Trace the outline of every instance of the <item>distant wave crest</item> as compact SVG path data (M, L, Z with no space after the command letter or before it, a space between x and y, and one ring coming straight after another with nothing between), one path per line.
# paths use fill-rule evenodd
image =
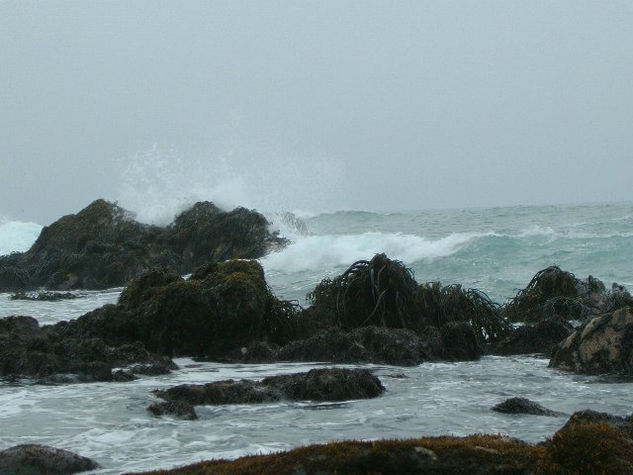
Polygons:
M298 239L287 247L277 252L269 254L262 259L262 263L267 270L278 270L286 272L298 272L312 269L337 268L349 265L356 260L371 258L374 254L384 252L391 258L401 260L407 265L420 260L447 256L459 251L474 239L492 235L492 233L455 233L436 240L430 240L416 235L396 233L367 232L360 234L332 235L320 235L306 236Z
M42 226L38 224L30 222L12 221L4 220L0 219L0 255L8 254L12 252L23 252L29 249L35 241L41 232Z

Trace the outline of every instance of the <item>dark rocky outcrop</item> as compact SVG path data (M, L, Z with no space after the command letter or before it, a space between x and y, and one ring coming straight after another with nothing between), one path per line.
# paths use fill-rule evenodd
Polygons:
M374 326L369 326L346 332L340 329L334 329L320 332L306 339L293 341L279 350L276 358L282 361L324 361L340 363L367 363L388 364L408 366L416 365L430 358L426 354L424 344L420 337L410 330L381 328Z
M370 260L357 261L342 274L332 279L324 279L308 296L312 306L303 312L319 326L327 328L336 327L347 332L369 326L374 326L386 329L401 329L413 332L422 340L423 351L413 350L407 358L413 362L418 352L423 359L471 360L479 358L483 352L482 348L488 341L495 341L511 331L511 327L500 314L500 308L483 293L472 289L465 289L458 285L444 286L437 282L418 285L414 279L411 271L398 261L392 260L383 254L377 254ZM359 348L351 345L350 350L358 353ZM341 359L348 359L347 353Z
M109 346L139 341L150 351L168 355L181 355L220 359L226 359L231 353L249 346L254 340L276 345L283 345L308 333L307 320L301 320L298 305L276 299L266 284L262 266L257 261L231 260L216 264L212 263L199 267L186 281L173 271L163 268L150 270L133 280L122 293L117 305L107 305L63 325L65 334L83 338L102 338Z
M164 228L136 222L131 214L115 204L100 200L96 200L77 214L65 216L43 228L39 237L28 251L0 257L0 291L12 291L43 287L60 290L75 289L99 289L124 285L142 272L156 266L170 266L182 274L188 273L203 263L219 261L229 258L254 258L262 256L271 247L283 244L284 240L269 232L267 220L259 213L240 208L225 213L209 202L201 202L176 217L174 223Z
M523 414L549 416L560 416L562 413L548 409L537 403L526 398L518 397L512 397L492 407L492 411L509 414Z
M534 323L543 320L568 320L586 321L602 313L609 312L627 305L633 305L633 297L621 286L614 283L610 291L607 291L605 285L599 279L589 276L584 280L577 279L572 273L562 270L557 266L551 266L538 272L525 289L521 290L514 298L503 307L502 312L509 321Z
M62 475L78 473L99 468L98 464L92 460L64 450L37 444L24 444L0 450L0 475Z
M550 367L587 374L621 374L629 376L633 375L633 307L625 307L595 318L577 329L568 337L558 345L550 361Z
M241 381L227 380L199 385L188 384L176 386L166 390L160 390L153 392L167 402L149 405L148 410L157 416L167 413L191 419L191 412L195 405L244 404L269 402L284 399L290 400L337 401L372 398L381 395L385 389L379 380L367 370L363 369L328 368L324 369L314 369L304 373L267 377L261 381L239 380Z
M501 355L524 354L543 354L549 357L559 343L571 334L573 327L567 322L561 319L546 319L533 324L525 324L507 335L499 341L491 345L488 350L491 354Z
M0 319L0 376L8 378L32 378L40 382L53 383L129 380L136 373L143 373L148 365L156 370L160 368L165 373L176 366L167 358L151 354L139 343L128 343L116 346L107 345L101 338L79 338L63 334L63 326L48 326L40 327L37 321L31 317L14 316ZM131 365L135 363L142 364L123 373L112 372L114 368Z

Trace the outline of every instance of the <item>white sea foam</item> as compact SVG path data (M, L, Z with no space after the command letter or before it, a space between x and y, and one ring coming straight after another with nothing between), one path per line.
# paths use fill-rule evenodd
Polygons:
M360 234L334 235L317 235L301 237L287 247L277 252L265 256L261 261L266 270L275 270L287 272L298 272L313 269L332 269L348 265L355 260L371 258L374 254L385 252L390 258L400 260L408 264L424 259L429 259L448 256L460 250L470 242L476 238L493 235L490 233L455 233L437 240L430 240L423 237L409 234L395 233L368 232Z
M35 241L41 232L42 226L38 224L30 222L8 221L0 219L0 255L8 254L12 252L22 252L28 250Z
M529 227L518 233L517 237L523 238L528 237L544 236L545 237L554 237L558 234L551 227L547 226L534 225Z

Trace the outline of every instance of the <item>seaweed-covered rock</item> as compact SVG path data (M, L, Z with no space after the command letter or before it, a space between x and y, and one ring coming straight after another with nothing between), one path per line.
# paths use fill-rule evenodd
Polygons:
M181 412L187 413L186 405L248 404L275 401L282 399L295 400L331 401L373 398L383 393L385 389L379 379L364 369L326 368L324 369L314 369L307 372L268 377L261 381L239 380L241 381L226 380L209 383L202 385L187 384L153 392L158 396L168 402L183 403L172 408L163 404L153 404L147 408L154 414Z
M234 460L212 460L164 471L147 472L165 474L227 473L236 474L272 473L283 475L304 473L309 474L364 473L387 474L468 474L476 475L501 474L527 475L535 473L542 449L527 443L497 435L473 435L466 437L428 437L402 440L340 441L319 445L311 445L273 454L245 456Z
M125 366L135 363L151 364L163 367L167 370L175 368L174 363L163 357L151 354L139 343L125 344L118 346L108 346L102 339L96 338L67 336L63 331L64 326L48 326L40 327L36 320L30 317L6 317L0 320L0 376L15 378L33 378L42 382L75 382L110 381L117 379L111 370L117 367Z
M69 451L37 444L23 444L0 450L0 475L64 475L98 469L99 465L91 459L75 454Z
M309 331L305 320L301 319L297 305L277 299L267 286L261 265L255 260L230 260L220 263L211 263L200 267L186 280L167 268L152 269L134 279L122 293L117 305L107 305L66 324L66 333L70 335L101 338L109 344L116 345L140 340L150 351L168 355L181 355L223 359L257 341L280 345L301 337Z
M614 283L611 290L607 292L605 285L599 279L589 276L584 280L577 279L572 273L562 270L557 266L551 266L540 271L535 275L526 288L522 290L509 302L502 309L503 315L512 322L529 322L534 323L543 320L552 320L561 319L568 320L586 321L599 314L611 311L629 305L633 305L633 297L621 286Z
M453 361L460 361L477 360L483 355L483 349L471 325L466 322L448 322L440 328L442 347L441 359Z
M133 215L117 205L100 199L95 201L75 215L66 215L43 229L37 240L27 252L0 257L0 290L11 291L42 287L61 290L81 288L98 289L123 285L144 271L159 266L170 266L185 275L202 263L230 258L253 258L262 256L270 247L283 245L285 241L269 231L266 219L259 213L240 208L227 213L220 210L209 202L198 203L175 218L174 224L164 228L140 223L134 220Z
M371 326L412 330L421 336L426 335L431 327L438 329L446 338L438 338L448 346L438 350L451 359L475 359L481 354L481 347L487 342L499 339L511 330L511 326L501 315L499 305L493 302L482 292L472 289L464 289L459 285L443 286L438 282L418 285L414 279L411 270L405 267L401 262L389 259L385 254L377 254L370 260L356 261L341 275L332 279L325 279L307 296L312 305L305 313L317 326L328 328L334 326L347 330ZM459 349L454 345L464 343L467 347ZM476 339L474 346L470 336Z
M439 282L431 282L418 286L415 293L416 309L419 317L418 328L423 329L432 326L439 328L448 323L464 322L470 324L480 346L498 340L511 331L511 326L501 315L499 305L494 302L484 293L475 289L465 289L459 284L444 286Z
M526 398L518 397L514 397L506 400L493 406L492 410L496 412L511 414L527 414L532 415L555 416L560 416L562 413L548 409L537 403Z
M539 464L539 473L633 473L633 441L631 437L631 428L630 417L623 418L593 411L584 411L572 415L565 425L543 444L545 450Z
M417 285L410 270L399 261L390 259L384 254L377 254L370 260L361 260L354 263L341 275L333 279L325 279L308 295L313 307L320 317L333 320L340 327L346 330L371 325L400 328L415 328L417 324L414 305L414 293Z
M490 353L498 355L527 354L539 353L550 356L557 345L571 334L573 327L567 322L562 319L546 319L533 324L526 324L516 329L494 344L489 349Z
M609 373L633 375L633 307L626 307L595 318L577 329L568 337L558 345L550 361L550 367L587 374L602 374Z
M313 369L305 373L267 377L263 380L261 384L272 388L280 392L284 398L292 400L335 401L341 401L355 399L364 399L377 397L383 393L385 389L379 379L366 369L326 368L324 369Z
M264 216L256 212L239 207L229 212L224 212L212 203L206 201L198 203L175 218L174 222L169 228L169 240L177 254L182 256L182 268L187 269L194 269L210 261L220 262L229 259L241 258L250 259L261 257L272 247L283 245L286 241L269 232L268 228L269 224Z
M338 363L372 363L411 366L433 358L427 352L427 346L423 340L412 331L403 329L381 328L374 326L367 326L347 332L340 329L333 329L320 332L306 339L293 341L280 349L277 355L278 359L284 361L324 361Z

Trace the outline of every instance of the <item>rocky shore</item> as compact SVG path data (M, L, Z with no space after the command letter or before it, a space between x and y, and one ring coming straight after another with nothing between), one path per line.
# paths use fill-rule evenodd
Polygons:
M343 274L322 280L309 295L309 308L277 298L268 286L261 264L253 259L285 241L269 231L265 217L242 208L226 213L209 203L198 203L164 228L137 223L117 205L98 200L76 215L65 216L44 230L29 252L0 257L0 290L16 291L14 299L57 301L75 297L65 290L125 285L117 303L100 307L76 319L42 326L31 316L13 316L0 319L0 376L10 381L29 379L41 385L131 380L143 374L164 374L178 369L171 358L185 356L208 361L251 363L294 362L367 363L407 366L440 361L474 361L485 355L542 354L550 359L549 367L584 374L633 375L633 297L617 283L608 288L592 275L583 280L555 266L541 270L511 301L500 305L478 290L436 282L419 283L402 263L381 254L351 264ZM633 473L633 419L588 412L574 414L566 425L549 440L535 445L491 435L366 442L348 441L301 448L279 454L247 457L233 461L219 460L159 473L332 473L336 472L423 473ZM386 390L380 380L366 370L327 368L306 373L268 377L260 381L226 380L194 385L182 385L154 392L162 401L151 403L147 409L153 414L196 420L195 405L246 404L284 400L334 401L378 397ZM10 463L37 464L32 458L56 450L35 445L0 450L0 475ZM561 415L530 401L514 398L495 406L495 411L546 416ZM31 291L41 287L65 292ZM66 454L53 454L50 459L65 459ZM578 452L581 446L594 456Z

